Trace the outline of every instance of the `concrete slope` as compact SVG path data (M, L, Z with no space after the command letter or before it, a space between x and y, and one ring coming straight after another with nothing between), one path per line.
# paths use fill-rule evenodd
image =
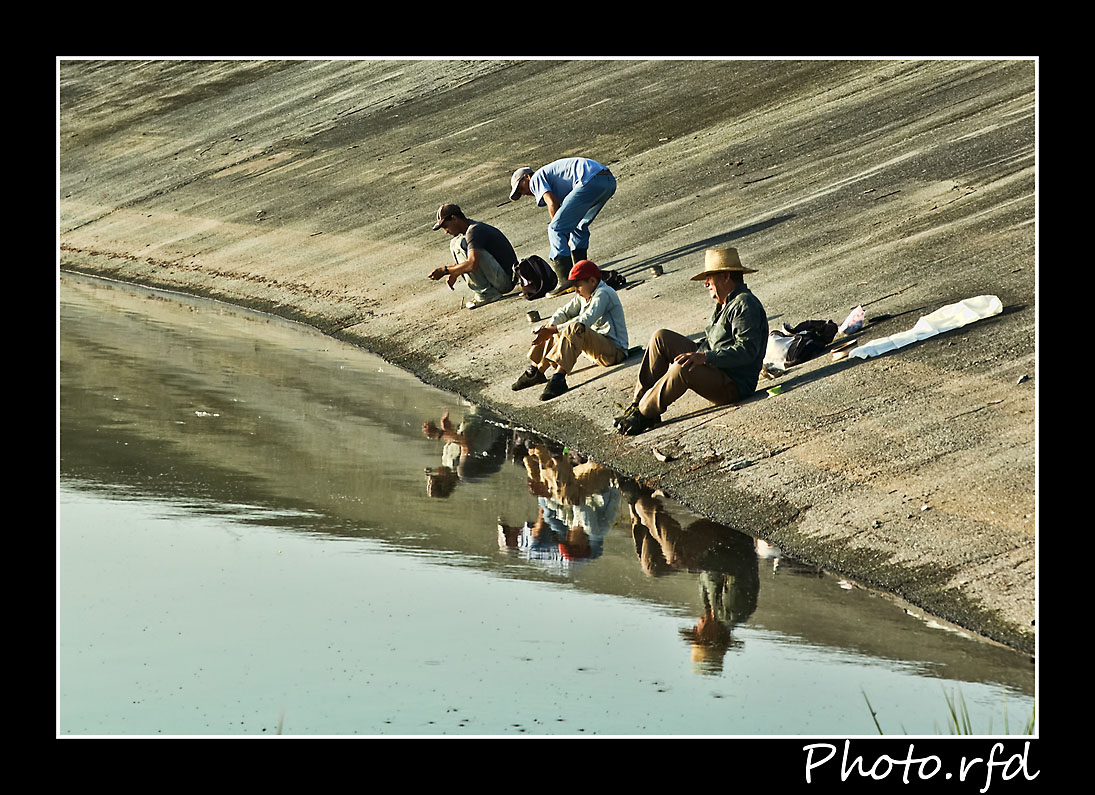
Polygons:
M59 66L59 267L210 296L307 322L656 486L715 519L778 544L791 554L895 594L940 617L1031 654L1035 646L1036 351L1036 61L1011 61L60 61ZM717 409L692 396L680 401L657 430L629 439L612 431L616 405L628 403L639 358L611 370L590 366L573 374L570 393L543 404L535 390L511 392L530 338L529 309L550 315L553 303L513 297L473 312L458 308L467 289L428 281L425 274L448 261L447 235L429 230L438 204L449 201L506 232L520 255L547 255L546 210L506 199L512 170L572 155L590 156L612 167L620 189L594 223L590 257L603 267L621 270L634 286L621 293L633 346L662 326L690 335L701 332L712 307L701 285L691 281L709 246L733 245L757 272L747 279L775 327L815 319L841 321L856 304L868 310L862 341L910 329L920 315L965 298L995 294L1003 313L874 359L833 361L829 355L793 368L779 380L784 394Z

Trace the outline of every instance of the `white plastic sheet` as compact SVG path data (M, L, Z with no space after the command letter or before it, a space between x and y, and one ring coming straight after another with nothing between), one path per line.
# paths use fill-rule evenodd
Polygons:
M849 356L863 359L882 354L931 337L1001 313L1003 309L1000 299L992 294L966 299L954 304L948 305L920 318L916 325L910 330L870 341L857 347Z

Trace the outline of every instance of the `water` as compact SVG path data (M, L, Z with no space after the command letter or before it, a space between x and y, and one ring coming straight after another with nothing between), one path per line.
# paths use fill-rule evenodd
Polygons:
M547 474L525 467L524 451L536 441L367 354L299 326L213 303L64 276L60 292L60 470L58 492L58 734L151 735L877 735L869 702L886 734L950 733L947 699L961 698L977 733L1020 732L1034 709L1034 670L1027 657L965 636L755 542L548 446L543 461L563 467ZM579 524L566 551L545 539L554 522L561 531ZM434 432L445 414L470 447Z

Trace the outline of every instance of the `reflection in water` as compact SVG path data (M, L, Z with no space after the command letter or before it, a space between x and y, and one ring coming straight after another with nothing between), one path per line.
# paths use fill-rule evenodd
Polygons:
M545 733L874 733L861 691L910 730L931 731L941 682L956 682L972 707L996 713L1005 689L1014 715L1033 699L1032 671L1012 653L933 629L866 591L843 590L830 578L555 444L536 437L328 338L222 307L93 285L71 285L61 308L60 683L64 729L75 733L240 732L227 709L267 726L287 704L297 733L503 733L530 730ZM549 691L512 695L510 673L532 661L568 677L568 699ZM652 684L673 690L673 710L650 700Z
M526 471L529 493L537 498L537 517L520 528L498 522L499 548L515 551L523 557L559 572L602 555L606 536L616 521L621 501L621 494L614 471L565 451L553 453L545 442L516 435L511 455L522 460Z
M423 422L423 433L429 439L443 441L441 466L426 469L427 493L430 497L445 498L451 495L458 482L480 480L498 472L506 460L506 435L498 424L488 419L478 407L471 406L458 426L454 428L447 409L443 414L438 425L430 421Z
M760 584L757 556L753 539L704 518L697 518L685 528L674 518L660 498L649 490L638 490L629 505L635 549L644 570L648 575L657 577L676 571L697 572L703 609L694 627L681 630L681 634L691 645L693 663L697 671L711 674L721 672L726 651L741 642L734 635L733 628L749 619L756 609Z

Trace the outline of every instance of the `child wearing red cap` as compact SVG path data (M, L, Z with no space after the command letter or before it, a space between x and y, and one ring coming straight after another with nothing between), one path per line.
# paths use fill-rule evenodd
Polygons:
M531 363L512 386L515 391L546 382L540 400L549 400L569 390L566 377L572 370L579 356L583 354L602 366L613 366L627 358L628 339L622 304L615 290L603 282L601 269L590 260L581 260L570 270L569 279L575 284L576 294L573 299L554 313L548 323L538 330L528 354ZM556 370L549 380L545 372L553 366Z

